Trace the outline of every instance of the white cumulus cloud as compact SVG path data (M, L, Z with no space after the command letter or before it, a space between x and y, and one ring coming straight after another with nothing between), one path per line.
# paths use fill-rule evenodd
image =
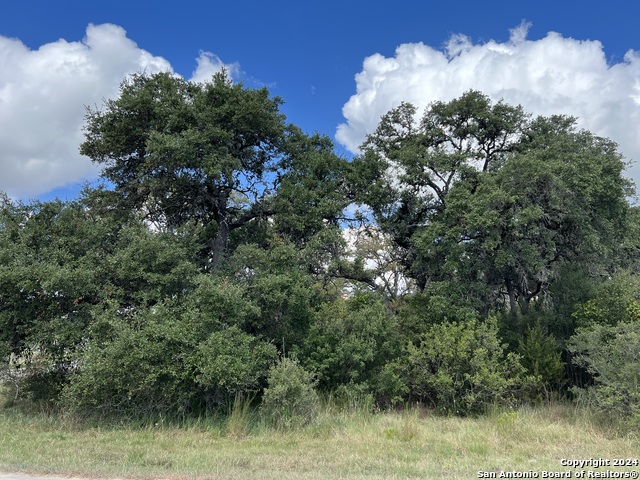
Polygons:
M616 141L627 160L638 162L626 172L640 184L640 52L629 50L621 63L608 64L601 42L571 39L554 32L539 40L527 40L528 24L523 24L511 31L510 39L505 42L474 43L464 35L453 35L441 50L418 42L400 45L391 59L377 53L365 58L361 72L356 75L356 92L342 108L346 122L338 126L335 138L349 150L355 153L367 134L374 131L381 116L403 101L410 101L422 111L430 103L437 100L449 101L470 89L480 90L496 101L502 99L511 104L520 104L528 111L536 115L566 114L578 117L579 126Z
M83 139L82 130L86 106L100 106L105 98L115 98L122 80L131 73L142 71L149 73L173 70L169 62L140 48L127 35L123 28L110 24L95 25L90 24L82 41L68 41L63 39L41 46L36 50L31 50L18 39L8 38L0 35L0 191L4 191L12 197L27 198L38 196L55 188L98 176L98 169L88 158L80 156L78 149ZM204 80L204 75L210 75L223 66L217 57L201 51L194 76L196 80ZM235 67L228 69L233 73Z
M224 69L226 69L231 78L237 76L240 72L240 68L237 63L231 64L224 64L218 56L210 52L200 51L199 57L196 59L197 63L197 67L192 74L191 81L198 83L208 82L213 75Z

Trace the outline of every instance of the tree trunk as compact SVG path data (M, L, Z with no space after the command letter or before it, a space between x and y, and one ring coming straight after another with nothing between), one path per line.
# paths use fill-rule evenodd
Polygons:
M227 217L228 213L227 208L229 193L225 188L218 192L216 203L216 209L215 220L217 224L218 230L214 238L209 241L209 245L211 250L211 262L210 269L213 273L217 273L222 265L227 251L229 241L230 229Z
M211 270L214 274L218 272L222 264L228 247L229 237L229 226L227 220L223 219L218 225L218 231L215 237L210 241L211 255Z
M511 280L508 277L505 281L509 298L510 312L515 315L517 312L518 306L515 289Z

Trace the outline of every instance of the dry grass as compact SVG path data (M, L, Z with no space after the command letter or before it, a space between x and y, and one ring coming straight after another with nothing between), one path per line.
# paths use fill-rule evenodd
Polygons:
M302 430L291 432L275 431L248 417L242 429L242 419L235 418L231 429L217 420L194 422L190 426L174 427L159 422L142 427L120 426L80 426L60 419L9 412L0 413L0 471L22 471L96 477L197 479L333 479L478 478L477 471L551 471L568 470L560 465L561 458L636 458L640 449L640 439L632 433L624 433L596 422L585 412L568 405L560 404L538 409L523 409L516 412L497 413L478 419L443 418L416 410L399 413L381 413L373 415L360 412L342 412L328 408L318 423Z

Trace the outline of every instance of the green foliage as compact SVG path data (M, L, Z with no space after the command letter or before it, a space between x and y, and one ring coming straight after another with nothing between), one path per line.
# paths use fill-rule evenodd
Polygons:
M357 294L351 299L338 299L331 303L323 304L317 312L300 353L300 359L305 367L317 375L319 386L324 391L344 389L360 394L374 392L386 386L381 385L379 377L386 364L400 353L400 341L395 317L390 316L380 299L370 294Z
M74 411L95 414L139 416L163 413L183 414L220 408L235 395L259 391L270 367L276 359L276 350L274 346L258 340L234 326L211 332L202 327L208 323L194 310L183 311L174 305L158 304L143 310L128 313L115 309L105 312L92 329L93 337L83 348L78 356L77 365L64 392L65 405Z
M576 324L576 318L574 314L579 305L592 298L602 278L589 274L589 265L571 265L565 264L559 269L557 277L550 281L548 303L541 305L545 315L541 322L544 329L560 341L563 346L571 335L575 332Z
M86 116L85 141L81 146L81 152L105 167L101 175L116 187L110 200L118 209L142 211L148 219L164 229L173 230L189 223L199 228L203 266L215 272L219 271L237 239L259 242L268 219L279 213L283 216L276 221L276 228L300 243L325 228L325 219L334 221L348 203L342 173L348 162L333 154L331 140L319 135L308 137L287 122L279 110L283 100L270 97L267 89L250 89L231 81L223 70L206 83L191 83L167 73L133 75L123 82L118 99L106 101L103 110L90 110Z
M387 406L394 407L402 404L410 397L411 389L407 378L406 357L400 356L383 366L376 379L375 390L377 402L379 406Z
M640 206L634 205L629 209L627 217L626 234L616 252L616 257L611 262L622 268L636 273L640 272L640 257L637 255L640 250Z
M250 327L261 316L261 309L250 296L246 286L242 282L234 281L227 277L218 277L202 274L194 278L194 289L186 294L184 300L185 308L189 313L193 327L202 337L214 332L234 326L243 331L247 331Z
M603 325L614 325L621 323L636 321L640 318L640 278L627 272L620 272L609 280L602 282L595 291L593 297L579 306L573 314L578 327L587 327L594 324Z
M470 321L466 323L453 323L447 322L430 326L423 335L419 344L410 343L408 347L405 368L411 395L426 401L442 411L458 415L478 414L495 404L508 404L516 400L519 391L527 380L518 356L511 353L505 355L504 349L497 336L497 327L495 319L490 319L485 322Z
M282 165L284 172L280 179L277 195L274 197L272 205L277 214L274 218L274 228L277 233L287 238L299 246L304 245L330 225L335 228L339 226L337 219L343 216L343 211L350 202L349 187L345 179L351 165L333 153L333 144L329 138L318 134L308 137L295 132L289 138L286 148L287 156Z
M109 254L113 251L102 238L112 232L113 226L84 214L80 204L55 202L28 205L5 203L0 213L0 339L4 356L11 352L17 353L29 345L43 343L50 355L63 350L76 342L90 321L92 304L96 302L100 291L99 265L101 260L98 252Z
M526 370L528 374L537 379L537 386L539 393L548 396L550 391L559 389L565 382L565 367L561 357L561 353L558 341L552 336L545 333L539 322L528 327L524 336L519 337L517 350L521 359L521 363Z
M34 345L25 348L18 353L12 353L8 355L6 363L0 363L0 384L10 398L7 405L15 405L20 400L39 404L48 403L57 396L61 388L61 379L64 373L64 369L54 362L46 350L41 345Z
M168 308L162 304L130 314L114 309L103 313L93 329L95 338L84 346L78 357L78 363L64 392L64 405L74 411L89 414L140 416L171 412L186 412L190 405L194 382L186 374L184 354L191 351L190 336L184 324L174 320Z
M315 421L319 412L319 400L315 388L316 382L312 374L306 371L295 359L284 357L274 366L270 369L268 379L268 386L264 391L261 408L261 413L277 428L282 429L299 428Z
M135 305L182 293L195 273L190 253L175 235L151 232L141 221L130 219L126 222L117 222L111 218L95 214L80 202L55 202L6 207L1 214L14 216L0 231L0 255L5 256L0 272L0 284L3 289L3 311L21 312L25 318L56 322L49 333L59 338L67 325L76 330L87 320L92 307L105 301L115 299L128 305Z
M376 222L406 252L403 262L409 274L415 278L419 287L423 288L429 280L443 279L448 267L440 262L448 244L441 241L447 229L442 222L453 187L459 183L473 189L483 172L500 168L507 153L513 150L526 124L526 116L520 107L511 107L501 102L493 106L487 97L478 92L472 91L448 103L436 102L426 111L420 123L414 120L417 109L412 105L404 103L384 116L375 132L368 137L362 148L364 155L354 160L354 169L357 200L371 207ZM426 246L416 249L417 235L430 237ZM429 262L428 272L426 266L415 262ZM419 251L422 258L415 256Z
M187 361L191 367L196 383L206 391L208 396L215 401L216 397L227 398L229 394L242 394L259 390L269 368L276 360L277 353L274 345L259 340L235 327L230 328L212 333L197 345L194 354L189 356Z
M499 102L495 104L479 92L471 91L447 103L437 101L426 110L420 122L414 120L416 108L408 104L402 104L384 116L377 129L362 146L363 154L354 160L356 199L369 206L376 223L395 243L399 252L405 252L401 262L420 290L434 283L447 283L461 288L482 315L508 307L512 313L526 310L530 304L545 300L551 283L560 274L565 263L587 265L595 275L608 270L627 231L630 210L626 197L632 193L631 183L622 177L625 164L614 143L585 131L576 131L575 119L559 116L531 120L521 109Z
M570 341L569 348L573 355L573 362L584 368L593 376L593 385L583 388L573 388L579 399L601 411L623 417L636 426L640 426L640 321L636 320L629 322L620 322L615 325L594 323L577 331Z
M166 298L179 299L191 286L196 270L189 250L176 235L151 231L140 221L132 217L116 219L93 211L81 201L67 202L56 201L27 205L6 203L1 212L0 251L3 261L0 265L0 352L5 359L8 354L31 358L28 352L37 349L47 361L30 365L31 373L23 379L20 391L33 399L54 402L86 343L92 337L96 322L111 305L118 305L122 311L134 312L152 305Z
M558 339L553 332L554 326L561 322L559 310L567 307L563 305L545 307L541 305L536 305L523 313L516 313L504 312L498 318L500 338L504 341L509 351L516 353L520 356L521 363L530 377L536 381L530 385L532 389L531 394L533 400L548 399L562 390L567 382L567 370L563 357L565 342Z
M433 325L445 322L465 324L479 319L478 306L467 294L466 287L452 282L430 282L424 290L406 298L398 313L398 321L404 337L407 341L419 342L420 336Z
M0 379L11 385L13 398L62 405L77 413L115 415L201 414L228 408L240 437L252 397L265 389L261 412L282 429L310 423L317 412L316 386L344 402L389 405L419 399L445 412L467 415L561 386L564 376L560 350L579 327L564 355L576 363L564 366L572 381L587 371L593 384L586 392L600 409L637 417L637 325L640 318L640 281L636 275L640 210L627 204L632 185L622 177L624 163L613 142L576 129L575 119L559 116L533 119L522 110L473 91L449 102L434 102L416 122L416 107L405 103L386 114L352 163L337 155L328 137L304 134L282 116L280 98L231 82L224 71L198 85L167 74L136 74L122 83L119 97L88 113L82 152L104 167L102 175L110 187L86 188L77 201L18 203L0 195ZM494 317L502 319L500 335Z
M246 331L286 349L294 348L302 342L307 333L315 305L319 303L319 290L313 286L317 280L310 272L310 267L304 251L298 250L294 244L278 236L274 236L268 243L266 248L253 244L240 245L229 261L227 270L234 275L236 283L245 290L247 298L251 300L258 310L258 315L252 316L244 325Z

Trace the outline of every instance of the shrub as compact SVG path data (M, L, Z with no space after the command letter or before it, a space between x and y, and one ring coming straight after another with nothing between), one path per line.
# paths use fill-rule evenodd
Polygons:
M597 287L594 297L578 306L573 315L578 327L587 327L594 324L607 325L614 325L620 322L628 322L637 321L640 317L640 277L622 271L611 279L604 282Z
M339 299L320 308L306 338L300 357L303 365L317 375L318 383L322 391L331 391L348 395L365 395L374 392L379 394L381 376L386 364L398 356L400 351L400 345L396 319L390 316L381 300L374 296L360 293L347 300Z
M23 407L29 405L48 408L55 407L68 371L73 367L72 354L66 350L62 355L51 356L43 345L35 344L25 348L17 354L13 353L8 356L5 362L0 362L0 387L4 387L6 396L11 398L7 400L7 406L21 403Z
M318 396L314 388L316 383L313 375L306 371L294 358L283 358L269 370L268 386L264 391L261 408L261 414L277 428L286 429L302 427L315 421L319 412L319 401Z
M439 410L452 414L465 415L484 412L491 405L502 403L509 403L515 400L519 389L523 387L525 381L524 370L517 355L510 353L505 355L503 346L497 336L497 327L495 319L491 318L484 322L473 320L464 323L450 322L429 326L418 345L409 342L406 368L409 388L412 395L429 402Z
M634 424L640 426L640 321L620 323L614 326L596 324L580 329L570 340L568 347L573 356L573 363L586 369L593 376L593 385L583 388L573 388L578 399L586 402L600 411L622 417Z
M549 394L549 390L558 390L565 382L565 368L562 359L558 341L552 336L545 333L539 323L528 327L524 336L518 339L518 352L520 355L522 364L530 375L537 379L538 393Z
M277 356L275 347L248 334L233 326L210 332L201 332L197 311L181 312L178 307L159 304L131 315L131 318L120 318L118 311L105 313L102 319L94 325L94 337L88 342L79 358L76 369L64 391L65 404L73 411L89 414L102 414L135 417L168 413L182 414L222 408L236 395L260 391L263 386L270 368Z
M537 401L543 399L549 400L554 394L558 394L567 382L567 372L562 347L567 341L561 342L554 333L555 323L561 321L554 311L537 304L523 312L512 313L504 311L498 316L499 330L499 336L505 342L507 350L516 353L520 356L520 362L527 372L535 382L531 384L531 399Z
M236 326L212 333L205 341L198 344L194 353L188 361L195 373L195 381L202 389L209 407L220 405L229 398L240 395L259 391L263 385L270 368L276 360L277 355L276 348L273 344L259 340L251 335L240 330Z
M102 334L89 341L79 356L77 367L64 391L63 398L66 407L76 413L125 416L135 417L186 410L190 403L190 395L194 390L193 382L187 380L183 356L190 349L188 338L181 322L172 322L168 312L158 306L152 310L147 310L135 316L136 325L129 319L125 319L106 313L93 331L102 330Z
M421 337L431 325L447 322L454 323L464 323L478 319L479 315L473 300L468 298L469 296L463 285L457 285L450 282L430 282L424 291L404 299L398 314L398 321L405 337L415 343L419 342Z

